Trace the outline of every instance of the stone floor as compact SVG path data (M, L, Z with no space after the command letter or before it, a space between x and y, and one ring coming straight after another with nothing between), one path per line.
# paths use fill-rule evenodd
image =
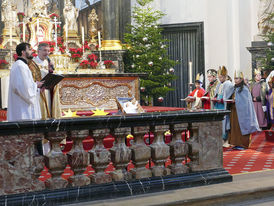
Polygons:
M96 206L119 206L140 205L144 206L153 205L197 205L201 206L206 205L232 205L243 201L260 199L269 197L274 195L274 170L263 170L263 171L240 174L233 176L233 182L209 185L209 186L194 187L190 188L157 193L135 196L124 198L113 199L101 201L73 204L70 205L74 206L87 206L91 205Z

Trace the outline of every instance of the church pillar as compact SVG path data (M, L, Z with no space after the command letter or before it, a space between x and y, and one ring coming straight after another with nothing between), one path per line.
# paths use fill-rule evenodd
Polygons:
M117 50L122 49L121 43L120 43L123 38L123 34L125 26L125 20L128 20L128 15L130 20L130 0L102 0L103 22L103 37L104 41L102 43L102 49L107 50ZM124 17L127 16L127 18Z

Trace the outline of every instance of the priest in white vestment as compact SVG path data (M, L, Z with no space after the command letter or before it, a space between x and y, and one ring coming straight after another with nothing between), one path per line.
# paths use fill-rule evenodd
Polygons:
M40 82L34 82L31 72L27 64L28 58L30 58L32 52L28 43L22 43L16 46L16 52L18 56L17 61L13 64L10 73L10 79L8 99L8 108L7 117L8 121L33 120L37 120L41 119L40 102L39 104L40 93L40 89L44 83Z

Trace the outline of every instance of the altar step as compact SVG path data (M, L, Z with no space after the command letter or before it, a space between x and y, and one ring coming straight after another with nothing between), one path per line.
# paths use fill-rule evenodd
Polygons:
M149 205L169 206L173 205L180 206L203 206L246 205L254 205L254 203L259 202L270 203L265 205L274 205L274 169L266 171L242 174L233 176L233 182L224 183L211 185L180 189L171 191L161 192L130 197L99 201L74 204L70 204L70 206L91 206L89 205L98 206L117 206L140 205L144 206Z

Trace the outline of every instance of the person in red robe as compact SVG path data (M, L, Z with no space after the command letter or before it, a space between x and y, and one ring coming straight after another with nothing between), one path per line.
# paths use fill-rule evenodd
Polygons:
M202 108L202 104L201 97L204 96L205 92L206 91L202 88L203 76L199 74L197 74L195 82L195 89L190 93L186 99L186 101L190 104L192 109L198 109Z

